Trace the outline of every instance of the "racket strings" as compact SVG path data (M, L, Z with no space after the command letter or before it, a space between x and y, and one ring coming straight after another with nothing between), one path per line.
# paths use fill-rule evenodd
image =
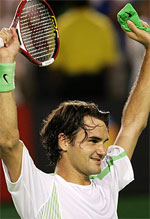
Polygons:
M27 41L29 36L30 38L30 32L28 35L27 31L25 36L24 34L24 41L26 39ZM49 34L54 32L52 31L50 32L48 32L47 35L44 36L49 37ZM41 33L38 35L39 37L43 36L43 33Z
M38 1L34 0L30 2L27 2L23 10L22 9L21 17L20 21L22 38L25 46L27 50L33 58L40 62L42 62L46 61L52 57L55 49L56 43L56 37L57 35L55 22L52 14L48 8L42 2L38 3L36 2Z
M44 25L42 27L46 28L46 27L49 27L50 24L48 19L48 22L46 23L46 20L43 21L43 23L41 21L40 24ZM33 27L31 29L34 32L37 31L38 27L34 27L34 28ZM27 28L27 26L25 26L22 29L23 30ZM23 22L22 22L22 25L26 25L26 23L23 24ZM38 23L38 20L36 21L33 21ZM51 18L48 18L51 19ZM48 26L47 26L48 25Z
M49 37L49 40L54 40L52 39L54 38L49 36L51 35L46 35L43 37L44 36L39 37L36 39L34 39L34 43L39 42L40 39L40 45L41 43L40 47L42 44L41 45L43 39L43 42L45 42L45 38L46 36ZM28 39L28 38L24 38L24 41L26 39L26 43L28 43L28 48L29 50L31 44L32 45L34 44L29 40ZM48 45L53 45L52 41L50 41L50 44ZM33 46L31 47L33 48L35 47Z

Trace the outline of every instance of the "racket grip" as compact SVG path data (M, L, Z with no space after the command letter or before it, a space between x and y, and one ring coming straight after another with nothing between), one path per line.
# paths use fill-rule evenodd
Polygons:
M3 47L4 47L4 43L2 38L0 36L0 48Z

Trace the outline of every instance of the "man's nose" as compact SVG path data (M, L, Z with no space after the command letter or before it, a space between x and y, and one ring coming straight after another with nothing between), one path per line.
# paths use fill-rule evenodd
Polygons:
M105 144L101 144L97 147L96 152L97 154L103 156L103 158L106 154L106 149L104 145Z

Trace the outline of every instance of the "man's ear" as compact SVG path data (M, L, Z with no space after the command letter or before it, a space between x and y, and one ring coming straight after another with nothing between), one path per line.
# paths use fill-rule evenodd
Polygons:
M60 149L65 152L67 152L68 147L69 143L68 145L68 139L64 133L60 133L58 136L58 145L59 149Z

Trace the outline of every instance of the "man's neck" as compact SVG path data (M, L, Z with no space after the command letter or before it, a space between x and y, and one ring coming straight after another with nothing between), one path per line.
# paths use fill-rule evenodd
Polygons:
M89 178L90 177L85 175L81 173L80 173L74 169L72 170L71 170L66 167L67 165L64 167L64 165L59 162L56 167L55 172L56 174L60 176L65 180L68 182L81 185L90 185L91 183Z

